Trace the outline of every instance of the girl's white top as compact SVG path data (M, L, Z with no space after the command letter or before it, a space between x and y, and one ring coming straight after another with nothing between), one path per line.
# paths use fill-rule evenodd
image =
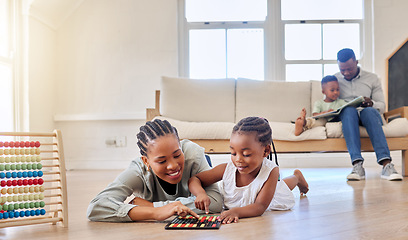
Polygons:
M264 157L260 171L254 180L248 185L241 187L236 187L236 171L238 171L234 164L231 162L228 163L224 172L221 187L224 200L224 207L228 209L245 206L254 203L258 194L269 176L271 171L276 167L279 167L272 161ZM287 210L292 208L295 203L294 195L283 180L279 180L277 184L274 196L267 210Z

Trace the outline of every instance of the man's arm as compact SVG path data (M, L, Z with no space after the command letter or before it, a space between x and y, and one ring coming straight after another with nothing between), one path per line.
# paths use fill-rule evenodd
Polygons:
M375 108L382 114L385 112L385 101L384 94L382 88L381 83L378 77L376 77L376 81L374 83L372 87L371 102L372 100L372 107Z

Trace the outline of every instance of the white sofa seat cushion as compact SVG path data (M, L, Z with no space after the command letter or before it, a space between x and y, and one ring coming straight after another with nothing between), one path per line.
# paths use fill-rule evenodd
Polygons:
M235 79L208 79L202 80L183 78L178 78L162 77L161 86L161 94L160 98L161 107L160 111L162 115L175 119L181 119L185 121L204 122L234 122L235 118Z
M306 108L306 109L310 115L311 102L311 82L293 82L271 81L260 81L244 79L238 79L236 87L236 117L235 122L237 122L245 117L254 116L264 117L271 122L284 122L289 123L297 119L302 108Z
M196 122L182 121L162 116L160 116L155 118L168 121L177 129L180 139L230 139L231 133L235 123L231 122Z
M233 127L235 126L235 123L229 122L197 122L181 121L176 119L170 118L164 116L160 116L155 118L168 121L176 128L181 139L230 139ZM280 140L292 141L313 140L317 140L326 139L326 133L324 127L316 127L307 131L306 131L299 136L294 136L294 123L269 122L272 129L272 135L273 139Z
M404 118L397 118L388 123L384 125L383 126L383 130L386 137L405 137L408 133L408 119ZM341 122L330 122L326 124L327 137L330 138L339 138L344 137L342 131L342 126ZM361 126L360 125L359 131L360 129L360 136L363 137L369 137L367 132L365 128Z
M272 129L272 136L274 140L294 141L313 140L322 140L327 138L326 136L326 132L325 127L321 126L315 127L304 132L298 136L295 136L294 133L295 129L295 125L292 123L274 122L270 122L270 125Z

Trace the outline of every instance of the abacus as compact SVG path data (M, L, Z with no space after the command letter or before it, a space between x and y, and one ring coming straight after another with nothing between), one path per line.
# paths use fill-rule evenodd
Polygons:
M61 132L58 129L51 133L0 132L0 181L1 185L0 196L0 228L14 226L18 226L45 223L57 224L59 221L63 227L68 227L68 218L66 177L64 157Z
M200 215L198 219L190 215L188 215L184 217L180 216L175 217L172 221L165 226L165 229L170 230L176 230L197 229L214 229L219 229L221 225L221 223L219 220L218 215Z

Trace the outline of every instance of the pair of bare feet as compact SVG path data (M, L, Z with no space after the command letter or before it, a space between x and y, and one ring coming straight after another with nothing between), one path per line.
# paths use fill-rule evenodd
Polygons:
M295 136L299 136L304 130L304 126L306 125L306 110L307 109L303 108L300 113L300 116L296 119L295 124L295 133L294 131Z

